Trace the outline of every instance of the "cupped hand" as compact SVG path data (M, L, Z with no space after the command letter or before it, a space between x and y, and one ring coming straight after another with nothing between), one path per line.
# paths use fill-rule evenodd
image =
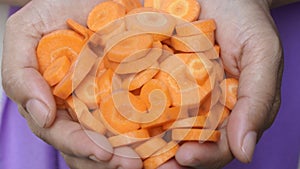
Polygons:
M71 168L116 168L120 167L124 168L133 169L142 167L142 161L138 158L128 158L114 155L113 152L120 154L124 153L130 156L137 156L132 149L126 148L117 148L113 150L107 139L102 136L90 131L84 131L79 124L72 121L67 112L63 111L56 112L55 102L50 88L38 71L38 68L35 51L40 38L45 34L49 33L55 30L67 28L65 21L70 18L84 24L87 18L89 11L101 0L91 0L87 1L83 0L63 0L34 0L30 2L8 20L6 30L4 45L2 72L4 90L9 97L18 104L20 112L26 119L33 132L39 137L48 143L52 145L62 153L66 161Z
M237 1L231 0L200 0L202 7L200 19L215 18L217 25L216 39L220 46L223 64L228 76L237 78L239 79L238 100L229 118L226 126L221 129L222 135L221 139L217 144L207 143L203 144L193 143L186 143L182 145L176 155L176 165L174 161L170 164L165 165L183 166L206 168L220 168L226 165L235 157L242 162L249 163L252 159L256 143L262 135L264 131L270 127L274 120L279 109L280 103L280 91L283 66L283 60L281 44L274 24L270 14L269 4L264 0L241 0Z

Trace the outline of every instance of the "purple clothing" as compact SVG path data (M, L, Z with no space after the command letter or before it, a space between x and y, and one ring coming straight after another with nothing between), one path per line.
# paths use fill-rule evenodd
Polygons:
M252 163L248 164L242 164L235 160L228 165L225 169L296 169L297 167L300 149L300 122L299 104L300 90L297 89L300 85L300 80L299 76L300 72L300 59L298 50L299 46L300 32L300 3L298 3L272 10L273 16L278 27L283 44L285 56L285 64L282 88L282 105L279 113L273 125L263 136L257 146ZM52 147L48 145L32 134L24 118L20 116L17 110L17 106L7 98L3 105L3 114L0 120L0 169L66 169L68 168L58 152Z

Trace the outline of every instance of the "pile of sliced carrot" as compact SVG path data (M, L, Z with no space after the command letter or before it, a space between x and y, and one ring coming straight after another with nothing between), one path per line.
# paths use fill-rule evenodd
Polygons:
M204 142L217 142L220 138L219 128L229 115L237 100L238 80L226 77L220 57L220 48L215 41L216 22L212 19L198 20L201 11L200 4L195 0L144 0L144 8L139 0L113 0L100 3L89 14L86 25L82 25L71 19L66 22L70 29L65 30L58 30L43 36L37 47L37 59L39 66L39 71L52 89L58 108L67 110L74 121L79 122L84 128L98 132L106 136L113 147L132 146L144 162L144 168L156 168L175 156L181 142L193 141Z

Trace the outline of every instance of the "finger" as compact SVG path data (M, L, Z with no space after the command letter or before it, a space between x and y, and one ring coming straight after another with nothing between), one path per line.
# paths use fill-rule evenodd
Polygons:
M8 96L17 103L23 105L28 111L37 124L42 127L49 127L55 118L55 111L56 109L54 100L50 88L37 70L38 67L35 55L35 50L40 34L35 30L33 26L21 21L25 18L32 18L32 22L41 22L35 17L31 17L32 14L23 10L19 13L8 20L6 29L2 67L3 87ZM15 29L21 27L24 29Z
M108 167L113 168L131 169L141 169L143 166L143 164L141 160L134 150L132 148L128 147L119 147L114 149L114 155L109 163Z
M208 143L188 142L183 144L179 149L176 155L176 159L179 164L183 166L186 166L207 169L217 169L223 167L233 159L233 157L230 151L227 139L226 129L221 129L221 137L218 143Z
M62 153L61 153L65 161L71 169L108 169L106 165L102 163L93 161L93 160L86 158L81 158L69 155Z
M24 114L27 121L32 131L40 138L62 152L69 155L80 157L84 158L91 157L91 159L96 159L96 161L100 161L104 162L109 161L112 157L113 150L109 142L104 136L91 131L83 130L80 125L81 124L71 121L71 118L66 111L58 111L56 119L52 126L49 128L42 128L35 124L32 118L26 113L24 113L25 109L19 106L19 110Z
M172 159L168 161L162 165L157 168L160 169L188 169L191 167L186 167L180 166L176 160L174 159Z
M241 161L247 163L251 161L256 143L261 134L271 125L277 113L280 102L280 83L277 81L281 79L280 70L280 63L282 54L280 44L276 34L273 32L268 34L268 39L263 39L256 36L252 37L252 40L247 43L244 48L244 51L241 62L241 73L239 81L238 100L232 112L228 125L228 135L230 148L235 156Z

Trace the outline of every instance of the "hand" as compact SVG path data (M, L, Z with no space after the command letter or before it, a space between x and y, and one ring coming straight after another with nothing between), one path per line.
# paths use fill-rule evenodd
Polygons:
M221 168L231 161L234 157L245 163L250 163L257 142L265 130L271 126L278 111L280 104L280 92L283 64L282 49L275 26L269 12L269 5L266 1L256 0L238 0L240 1L222 0L200 0L202 7L201 18L214 18L217 23L216 41L220 44L222 53L222 60L228 76L239 78L238 101L231 114L228 121L227 126L221 129L222 135L221 140L216 144L207 143L203 144L193 143L184 143L176 154L177 165L172 160L172 164L165 164L176 166L180 169L179 165L204 168Z
M35 0L30 2L17 13L8 20L5 37L4 48L2 72L3 82L3 86L8 96L18 104L20 112L26 119L33 132L39 137L56 148L61 151L66 161L71 168L116 168L120 167L124 168L133 169L142 167L142 161L138 158L134 159L113 155L111 152L125 153L132 156L137 156L132 149L126 148L117 148L113 150L107 139L102 136L90 131L84 131L79 124L72 121L67 112L63 111L56 112L55 102L50 88L38 71L38 67L35 52L35 50L39 40L43 35L58 29L62 29L66 28L65 20L71 18L81 23L85 23L88 13L101 0L88 0L90 1L80 0L75 1L69 0Z

